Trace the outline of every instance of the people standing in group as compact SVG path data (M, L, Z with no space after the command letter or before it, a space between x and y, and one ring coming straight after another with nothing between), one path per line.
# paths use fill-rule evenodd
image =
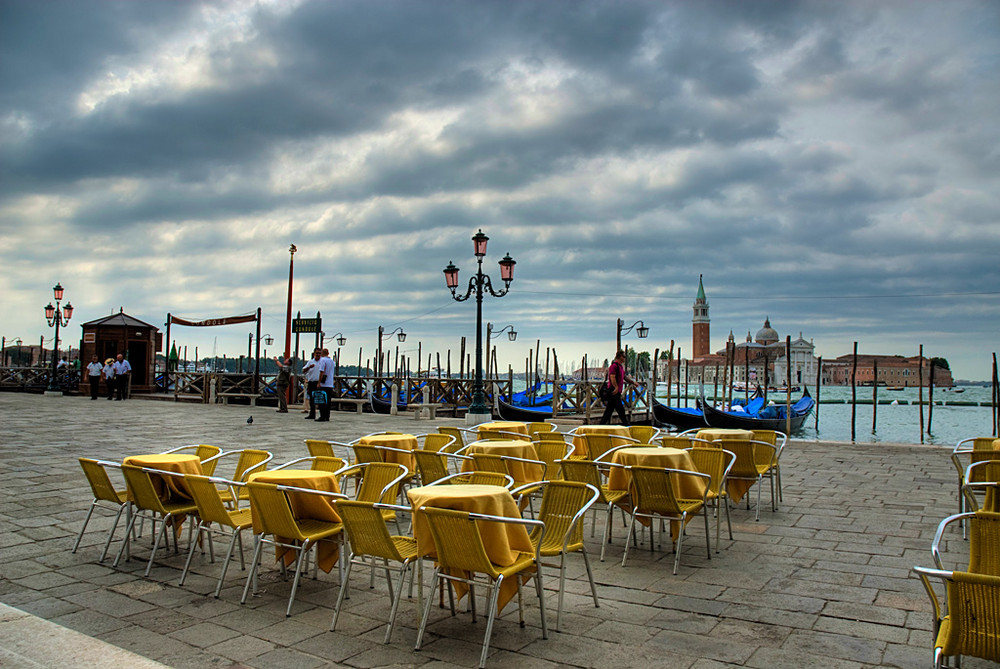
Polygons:
M626 382L634 384L625 374L625 367L626 355L623 350L619 350L607 371L607 377L604 383L604 390L602 394L605 404L605 409L599 424L609 424L613 410L618 412L622 425L629 426L629 421L623 405L622 395Z
M61 371L69 368L69 363L67 357L63 356L60 360L57 365L57 370Z
M102 375L105 381L107 400L112 401L114 398L116 388L115 373L115 360L109 357L105 362Z
M322 349L319 363L320 369L319 384L318 391L322 392L324 397L324 401L319 407L319 417L316 421L328 422L330 418L330 400L332 396L334 381L334 364L329 355L328 349Z
M117 360L114 365L115 369L116 395L115 397L116 401L127 399L129 381L132 369L130 363L125 358L123 354L117 354Z
M94 354L91 361L87 366L88 381L90 386L91 401L98 399L100 381L101 381L103 370L103 365L99 362L98 355Z
M303 368L303 372L306 382L306 394L309 402L308 407L309 412L306 419L311 420L316 419L316 404L312 401L313 393L318 390L321 371L321 362L322 354L321 349L317 348L313 352L313 358L306 363Z
M275 384L279 407L276 412L283 413L288 413L287 404L287 395L291 380L292 365L291 358L281 359L275 355L274 360L278 368Z

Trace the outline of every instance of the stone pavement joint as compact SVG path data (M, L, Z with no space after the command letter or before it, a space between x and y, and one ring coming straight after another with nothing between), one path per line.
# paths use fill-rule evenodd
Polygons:
M150 547L148 533L133 546L134 559L111 569L116 540L105 563L96 563L112 516L97 510L77 554L69 553L92 498L77 457L113 460L199 442L225 449L262 448L274 452L276 464L306 455L305 437L346 441L377 431L428 431L462 422L444 417L415 424L411 417L334 412L329 423L306 422L301 413L277 414L268 408L139 401L92 403L83 398L0 393L0 446L5 488L0 504L0 602L18 609L0 608L0 667L82 666L89 650L101 647L102 668L133 652L154 661L145 666L133 656L128 666L259 668L297 667L477 666L485 621L472 625L468 614L432 608L423 650L412 651L418 623L415 598L402 601L391 644L381 645L389 604L383 577L370 590L360 569L335 633L328 630L338 591L337 572L303 579L290 619L284 615L290 585L269 560L262 567L262 593L239 605L245 574L234 560L219 600L211 596L220 566L197 552L185 587L177 585L187 552L161 552L148 579L142 576ZM957 510L956 477L947 448L900 444L861 444L791 441L782 459L784 502L771 513L766 489L759 523L743 502L732 510L734 542L723 536L719 552L706 559L700 521L688 527L679 573L673 577L670 544L651 552L648 541L631 549L627 568L620 567L625 532L618 512L606 562L598 561L604 516L599 513L595 538L584 532L602 605L593 607L580 556L570 556L561 633L555 631L556 573L544 572L550 639L542 640L534 589L525 588L526 628L518 627L516 605L509 606L495 624L489 667L611 666L710 669L721 667L910 667L931 665L931 607L919 581L909 573L914 564L931 566L930 544L939 521ZM967 559L967 542L952 532L946 545L948 565L957 566ZM48 625L48 631L12 637L9 626ZM75 653L73 660L55 660L56 650ZM966 659L968 669L994 665ZM218 474L232 474L230 462Z

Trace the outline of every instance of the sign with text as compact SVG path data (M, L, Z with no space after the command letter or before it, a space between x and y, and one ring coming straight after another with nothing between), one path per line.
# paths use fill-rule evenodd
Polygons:
M321 331L321 318L297 318L292 320L292 332L297 334L304 333L316 333Z

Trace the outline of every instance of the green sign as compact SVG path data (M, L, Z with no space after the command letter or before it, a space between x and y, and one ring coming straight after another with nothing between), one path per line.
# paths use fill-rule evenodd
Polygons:
M316 333L321 331L321 318L297 318L292 320L292 332L297 334L302 333Z

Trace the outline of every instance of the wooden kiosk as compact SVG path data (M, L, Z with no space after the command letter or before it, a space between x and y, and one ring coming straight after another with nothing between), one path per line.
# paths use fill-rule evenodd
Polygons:
M92 355L96 354L102 363L109 358L114 358L120 353L125 354L132 367L131 393L150 393L155 391L155 356L162 346L162 335L157 327L134 318L121 310L117 313L81 324L83 332L80 348L81 365L85 368L90 361Z

